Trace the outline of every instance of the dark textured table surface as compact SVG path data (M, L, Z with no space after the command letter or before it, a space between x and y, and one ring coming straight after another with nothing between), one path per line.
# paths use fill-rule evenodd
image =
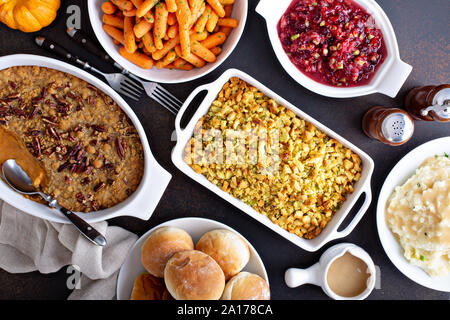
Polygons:
M181 99L185 99L194 88L214 80L225 70L231 67L243 70L301 109L353 143L369 154L375 162L375 170L372 180L373 202L360 223L348 237L331 242L317 252L309 253L297 247L178 171L171 162L170 154L175 142L170 142L174 126L174 117L146 96L138 103L129 101L146 131L152 151L159 163L173 175L169 186L150 220L146 221L125 217L113 219L109 223L121 226L140 235L156 225L170 219L192 216L210 218L227 224L243 234L256 248L264 261L270 280L273 299L328 299L318 286L307 285L294 289L288 288L283 281L284 271L289 267L308 267L317 261L326 248L339 242L351 242L361 246L370 254L381 272L380 288L373 291L368 299L449 299L449 294L428 289L411 281L396 269L384 252L377 234L376 221L376 201L383 182L392 167L408 152L417 146L432 139L450 135L450 124L417 122L413 138L401 147L390 147L369 139L362 132L360 122L365 111L373 105L382 105L390 107L401 107L406 92L417 85L449 83L449 72L450 44L448 39L450 2L446 0L377 0L390 19L397 36L401 58L414 68L403 88L395 99L379 94L349 99L336 99L320 96L303 88L288 76L277 60L270 45L264 21L255 11L258 0L249 0L248 18L244 33L237 47L228 59L212 73L198 80L186 83L165 86ZM10 274L0 269L0 299L64 299L71 293L66 287L66 267L56 273L44 275L37 272L26 274ZM72 4L80 6L82 13L82 29L94 36L89 23L86 1L76 0L64 0L56 21L49 27L40 32L72 50L81 57L106 68L99 60L82 50L65 35L65 28L67 17L66 8ZM34 44L34 34L25 34L0 25L0 56L19 53L50 55Z

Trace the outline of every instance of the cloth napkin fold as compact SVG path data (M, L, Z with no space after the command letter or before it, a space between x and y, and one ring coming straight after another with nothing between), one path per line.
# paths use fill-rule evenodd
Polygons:
M88 240L71 224L63 224L51 222L29 215L0 200L0 267L10 273L24 273L36 271L46 274L55 272L66 266L72 265L81 272L81 277L77 287L67 299L72 300L106 300L115 298L118 272L124 261L128 252L137 239L136 235L120 227L108 226L107 222L92 224L99 232L106 236L107 244L104 248L94 245Z

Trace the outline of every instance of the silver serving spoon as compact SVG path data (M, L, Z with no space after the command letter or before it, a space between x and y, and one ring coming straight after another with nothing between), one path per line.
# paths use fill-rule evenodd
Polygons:
M41 192L38 192L33 185L31 178L28 175L17 163L14 159L10 159L5 161L2 168L3 177L10 187L21 194L32 195L38 194L48 203L51 208L56 208L70 220L73 224L84 236L95 244L101 246L105 246L107 242L105 237L96 230L80 217L74 213L58 204L57 200Z

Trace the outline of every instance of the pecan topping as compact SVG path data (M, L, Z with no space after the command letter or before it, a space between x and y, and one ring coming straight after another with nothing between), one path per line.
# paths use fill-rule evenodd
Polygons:
M58 141L62 140L61 139L59 134L54 127L50 126L48 128L49 132L51 135L52 136Z
M84 178L81 182L81 186L82 184L83 186L89 184L91 181L92 180L88 177Z
M67 161L61 165L57 170L58 172L62 172L63 170L67 168L71 165L70 161Z
M105 187L105 183L103 182L98 183L94 188L94 191L97 192L104 188Z
M91 126L94 131L101 132L106 132L106 127L103 125L91 125Z
M76 198L78 202L83 203L85 202L85 198L83 194L80 192L76 194Z
M37 114L38 110L39 109L37 105L35 105L34 104L33 109L30 113L28 117L28 119L32 120L35 116Z
M35 136L33 139L33 144L34 154L36 157L40 157L41 155L41 145L39 140L38 137Z
M56 121L56 117L52 117L42 116L41 118L43 122L47 123L54 126L59 126L59 125Z
M118 136L115 141L116 143L116 150L120 158L123 159L125 154L124 148Z
M17 87L17 84L15 82L11 81L8 82L10 86L14 91Z

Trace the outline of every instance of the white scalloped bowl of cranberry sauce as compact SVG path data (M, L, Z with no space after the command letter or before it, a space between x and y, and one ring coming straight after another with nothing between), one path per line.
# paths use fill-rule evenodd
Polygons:
M400 58L396 37L390 21L380 6L372 0L261 0L257 6L256 11L265 18L270 40L278 60L289 75L300 84L313 92L326 96L340 98L356 97L378 92L395 97L412 70L411 66L403 62Z

